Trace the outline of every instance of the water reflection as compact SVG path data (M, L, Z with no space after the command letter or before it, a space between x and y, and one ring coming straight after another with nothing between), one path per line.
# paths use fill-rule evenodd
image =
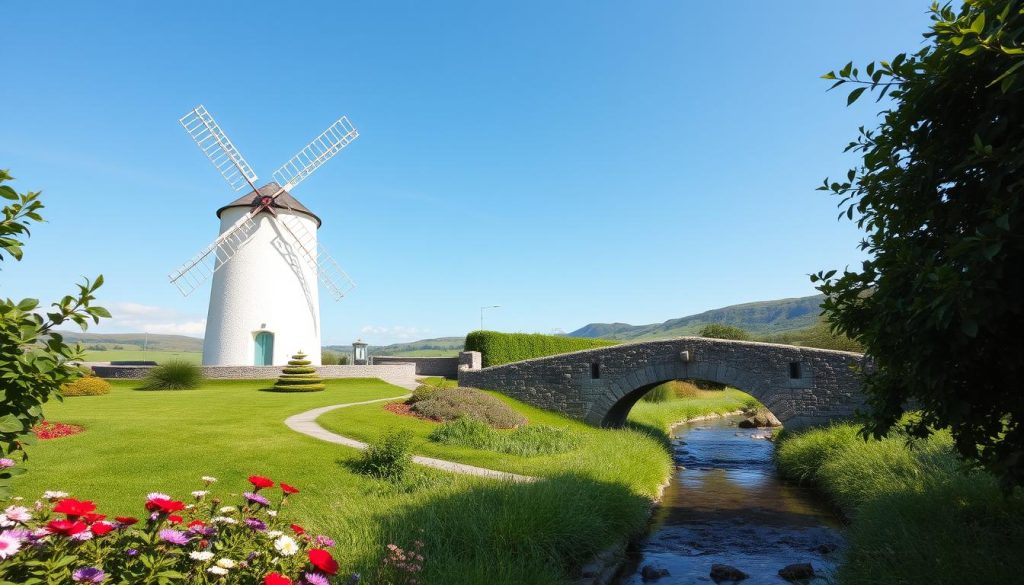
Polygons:
M763 436L763 432L737 429L737 417L679 427L674 444L674 460L682 467L665 493L651 535L638 550L637 571L619 582L629 585L644 584L638 569L646 565L667 569L671 574L656 580L660 584L712 583L710 576L711 565L718 563L731 565L749 574L743 585L786 583L777 573L785 565L810 562L818 575L826 575L835 568L837 552L827 552L841 544L837 518L808 491L782 482L776 475L771 459L774 446L771 442L753 437Z

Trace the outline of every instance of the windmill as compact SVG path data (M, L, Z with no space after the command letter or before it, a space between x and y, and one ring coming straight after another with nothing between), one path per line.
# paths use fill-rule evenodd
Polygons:
M203 365L281 365L296 351L308 351L315 366L320 364L319 282L334 300L339 300L355 285L316 238L322 220L291 195L291 191L360 135L346 117L341 117L273 173L274 181L256 188L258 177L209 112L200 104L178 121L235 192L245 189L247 194L216 210L221 223L218 237L168 277L185 297L212 278L203 354Z

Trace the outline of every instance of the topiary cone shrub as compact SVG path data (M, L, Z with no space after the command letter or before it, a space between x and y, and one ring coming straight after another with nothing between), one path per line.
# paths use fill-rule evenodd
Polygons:
M281 392L306 392L321 391L325 389L325 383L319 376L315 367L311 365L311 361L306 359L306 354L301 352L296 353L282 370L282 374L270 390Z

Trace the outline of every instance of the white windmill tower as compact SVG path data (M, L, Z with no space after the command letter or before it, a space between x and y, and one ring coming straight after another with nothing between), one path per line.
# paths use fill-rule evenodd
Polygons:
M355 285L316 239L321 220L291 195L292 189L359 136L346 117L341 117L273 174L276 181L256 188L257 176L207 110L201 104L180 119L182 126L236 192L247 187L247 194L218 209L220 236L169 276L171 281L186 297L212 276L213 280L203 350L203 365L282 365L297 351L305 351L316 366L320 364L319 280L333 299L339 300Z

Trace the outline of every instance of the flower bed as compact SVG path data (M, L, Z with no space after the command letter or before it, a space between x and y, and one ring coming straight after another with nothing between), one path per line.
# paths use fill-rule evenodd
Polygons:
M436 423L443 422L439 419L433 418L425 416L413 410L410 404L404 403L388 403L384 406L385 410L398 415L413 417L418 419Z
M65 423L54 422L43 420L32 429L36 436L41 440L47 440L59 438L77 434L84 431L84 427Z
M205 489L191 492L192 504L161 493L148 494L142 519L121 516L111 519L97 512L94 502L74 499L64 492L46 492L33 506L9 505L0 516L0 582L25 583L227 583L251 585L325 585L334 582L340 567L327 549L335 544L328 536L311 536L300 526L283 519L282 509L290 496L300 491L285 483L278 484L265 477L251 475L252 491L245 492L235 505L229 505L208 491L217 478L204 477Z

